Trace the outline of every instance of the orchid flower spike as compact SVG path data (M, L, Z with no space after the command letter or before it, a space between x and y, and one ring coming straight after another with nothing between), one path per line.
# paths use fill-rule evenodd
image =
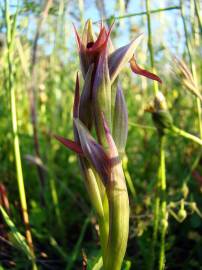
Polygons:
M161 83L161 79L156 75L139 67L134 56L135 51L143 35L139 35L128 44L120 48L115 50L110 37L112 26L108 30L102 23L98 35L93 32L92 22L88 20L85 25L82 36L80 36L74 26L74 29L78 46L78 52L80 60L80 68L84 83L80 93L79 75L77 73L73 110L73 118L74 140L70 140L55 134L55 138L68 148L77 154L87 190L93 207L97 216L100 233L100 241L102 250L103 270L120 270L126 250L128 237L129 225L129 202L126 184L122 166L122 156L124 155L128 131L128 116L126 104L122 88L118 78L121 71L126 64L130 63L131 70L136 74L155 80Z

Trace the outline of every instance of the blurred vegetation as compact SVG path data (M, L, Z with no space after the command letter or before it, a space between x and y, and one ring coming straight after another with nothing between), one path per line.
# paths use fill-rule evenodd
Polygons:
M73 139L72 120L72 108L76 74L79 68L79 61L71 23L74 22L81 30L87 15L96 12L92 20L103 17L108 25L117 16L112 35L114 44L123 45L139 33L144 32L146 36L136 51L138 63L145 68L151 69L149 50L147 48L147 18L144 14L146 7L144 1L136 1L138 10L134 10L134 0L119 0L110 8L107 1L80 0L76 1L57 0L51 1L37 1L21 0L19 4L14 40L12 50L12 71L16 102L18 131L23 173L31 230L38 269L81 269L87 257L88 269L92 269L99 256L98 225L91 208L75 155L60 145L51 135L55 133ZM200 1L196 0L177 1L157 1L151 0L151 10L176 7L167 11L150 12L154 58L154 68L164 83L159 88L164 94L176 126L199 137L201 137L198 113L201 105L187 84L179 62L174 60L174 56L183 61L197 85L197 92L201 95L202 66L201 35L202 31ZM128 107L129 117L129 133L126 151L128 162L125 166L126 177L132 180L133 187L129 189L131 212L129 241L123 269L148 269L148 259L150 255L153 223L153 207L156 191L156 182L159 159L158 135L150 114L144 110L153 99L153 82L139 76L133 76L127 66L121 76L121 79ZM169 215L169 224L166 236L166 269L202 269L202 222L200 210L202 206L202 159L200 146L184 138L167 134L165 148L167 187L167 208ZM31 261L25 250L27 245L23 237L25 229L21 212L13 146L11 95L8 83L9 71L7 54L5 8L4 1L0 1L1 14L0 27L0 181L0 203L11 219L5 223L5 212L0 219L0 269L31 269ZM10 20L13 26L18 1L10 1ZM134 14L130 18L129 14L144 12L143 15Z

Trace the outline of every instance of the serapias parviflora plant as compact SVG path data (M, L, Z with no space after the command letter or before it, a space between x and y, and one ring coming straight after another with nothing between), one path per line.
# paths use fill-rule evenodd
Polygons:
M142 35L140 35L127 45L115 50L110 37L112 27L108 30L101 23L98 37L94 33L91 22L89 19L85 25L81 39L75 28L81 71L84 81L83 88L80 94L80 88L79 77L77 73L73 111L74 141L56 135L55 137L63 144L77 154L87 190L98 220L100 240L104 270L120 270L126 250L128 237L129 223L129 201L125 179L122 167L122 163L121 159L124 153L127 139L128 127L128 117L126 105L120 82L118 76L123 67L128 63L134 73L145 76L151 79L161 82L159 77L139 67L136 62L134 55L135 50L140 41ZM96 134L94 139L92 134Z

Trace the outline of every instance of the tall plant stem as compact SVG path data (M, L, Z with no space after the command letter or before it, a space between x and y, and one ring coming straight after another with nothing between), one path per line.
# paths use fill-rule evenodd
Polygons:
M51 150L47 158L50 170L49 168L49 183L52 200L53 205L57 220L58 225L58 229L60 230L63 243L65 243L66 236L65 235L65 230L60 207L59 203L58 190L58 189L56 181L56 177L52 169L50 169L54 167L54 158L52 137L50 136L47 141L47 145L48 149L52 149ZM56 60L57 59L57 51L59 42L62 43L62 42L63 41L59 40L60 34L59 29L63 29L64 22L63 21L64 8L65 6L64 0L58 2L58 12L56 20L55 29L54 34L55 32L55 38L54 43L53 52L50 58L50 62L49 77L51 78L55 78L54 73L55 75L55 68L53 68L57 66ZM49 92L50 93L50 97L49 98L50 102L55 103L55 96L54 92L50 92L53 89L57 87L55 83L54 79L51 81L52 87ZM51 121L47 121L49 130L54 130L53 124L58 121L55 120ZM51 119L54 119L54 115L55 109L53 110L51 106L48 106L49 112L50 116L51 114Z
M152 240L151 253L149 265L149 269L153 270L152 269L154 268L154 265L156 257L155 249L156 247L158 233L159 219L160 202L160 198L159 195L156 195L153 210L153 231ZM159 188L157 183L157 193L159 192Z
M17 179L19 193L23 219L25 226L25 232L27 241L31 251L34 257L34 251L31 232L30 228L29 217L27 207L26 195L25 191L23 175L21 159L20 146L19 141L18 130L17 113L16 102L14 74L13 67L14 69L13 62L13 47L14 37L15 25L16 17L12 25L10 18L9 7L9 0L5 0L5 8L6 30L7 50L8 73L8 88L10 92L11 104L11 108L12 128L13 134L14 152L16 165ZM33 269L37 269L35 264L33 261ZM16 14L17 17L17 11Z
M156 248L158 232L159 228L159 220L160 204L161 202L159 192L159 177L158 175L157 186L157 193L155 197L154 205L153 210L154 215L153 216L153 231L152 240L151 251L151 255L149 263L149 269L152 270L154 267L156 255L155 248ZM150 57L150 64L152 68L153 72L155 72L154 65L154 56L152 40L152 35L151 20L150 15L151 11L150 10L150 0L146 0L146 9L147 21L148 41L148 46ZM154 94L157 94L158 90L158 85L155 81L154 83ZM161 162L160 164L160 169L161 167Z
M181 15L183 23L184 31L186 39L186 45L188 53L190 66L191 66L191 70L196 84L197 86L197 81L196 70L192 57L192 53L190 44L189 39L188 31L187 29L185 17L185 14L183 2L184 1L180 0ZM202 118L201 103L199 98L197 97L196 99L197 105L198 121L200 137L202 140ZM195 2L195 6L197 7L196 4L196 0ZM197 8L195 9L197 10Z
M200 3L196 0L194 0L194 2L196 14L198 21L200 33L202 34L202 19L200 13Z
M146 8L147 22L148 38L148 46L150 54L150 63L152 68L154 68L154 58L153 49L152 42L151 25L150 10L150 0L146 0Z
M186 24L184 8L182 0L180 0L180 8L181 14L184 30L186 41L186 45L188 53L189 58L189 62L194 80L195 80L195 84L198 85L196 73L196 69L194 63L192 59L191 48L189 41L188 31L187 28ZM202 117L201 102L199 98L197 97L196 96L197 111L198 121L198 125L200 137L201 140L202 138ZM200 33L202 33L202 22L199 11L200 10L198 1L196 0L194 0L194 3L196 15L197 16ZM200 151L196 157L191 167L191 172L197 167L200 161L202 155L202 151ZM184 131L183 133L184 137L191 139ZM187 176L189 177L186 177L185 182L187 182L190 177L191 173Z
M163 135L164 136L160 136L160 167L159 174L160 184L161 198L162 198L160 214L161 218L160 231L160 247L159 266L159 270L164 270L165 268L165 237L167 229L168 224L167 219L167 212L166 207L167 209L166 194L166 176L165 157L164 144L165 140L165 136Z
M155 72L154 63L154 56L152 40L152 34L151 21L150 12L151 14L150 9L150 0L146 0L146 9L147 23L148 39L148 46L150 58L150 64L152 68L152 71ZM156 94L158 91L158 83L154 81L154 93Z
M189 59L189 63L191 68L192 74L196 84L197 86L197 81L196 70L192 57L192 52L191 48L190 41L186 24L185 16L185 12L183 2L184 1L180 0L180 8L183 25L185 37L186 39L186 45ZM200 100L197 96L196 98L197 108L199 130L200 134L200 138L202 138L202 119L201 104ZM196 5L196 0L195 3Z
M199 98L197 98L197 107L198 117L199 129L200 137L202 140L202 113L201 106L201 102Z
M52 4L52 0L47 0L44 9L40 18L38 22L37 29L33 44L31 63L31 75L30 86L28 90L29 100L30 106L31 120L33 131L34 148L36 157L40 159L41 159L39 140L38 131L37 121L36 100L36 68L37 56L38 42L43 24L45 21L48 15L49 9L50 9ZM37 170L40 182L41 188L41 202L43 206L45 205L44 190L45 182L45 178L43 169L39 166L37 164Z

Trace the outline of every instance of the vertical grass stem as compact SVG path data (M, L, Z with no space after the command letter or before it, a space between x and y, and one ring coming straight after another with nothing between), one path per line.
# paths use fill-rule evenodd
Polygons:
M161 188L160 186L162 200L161 205L161 214L160 235L160 247L159 266L159 270L164 270L165 268L165 238L168 225L167 218L167 213L166 190L166 176L165 157L164 145L165 141L165 136L160 136L160 178Z
M5 7L6 31L7 48L8 76L8 81L7 85L10 92L11 104L11 113L12 125L13 137L14 151L16 166L17 180L20 199L21 206L22 210L23 221L25 225L25 231L27 242L31 251L34 256L34 252L31 232L30 228L29 217L27 207L26 195L25 191L23 175L20 148L18 132L17 113L16 103L15 88L14 82L13 59L13 45L15 26L13 26L10 19L9 6L9 0L5 0ZM35 262L33 262L33 269L37 269ZM17 17L17 11L16 14Z

